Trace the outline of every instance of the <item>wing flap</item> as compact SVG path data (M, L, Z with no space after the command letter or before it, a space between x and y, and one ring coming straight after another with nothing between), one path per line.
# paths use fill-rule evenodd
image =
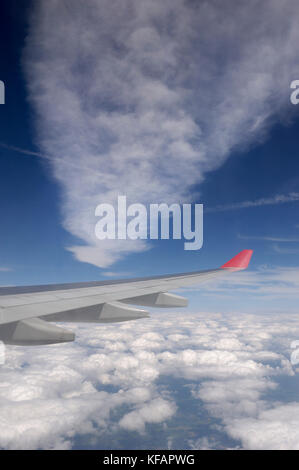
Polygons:
M46 321L67 322L96 323L110 323L127 321L145 318L149 316L147 311L142 309L132 307L126 305L121 302L113 302L87 307L80 308L45 316Z
M147 306L161 308L165 308L184 307L188 306L188 299L178 295L171 293L162 292L158 292L158 293L143 295L135 297L121 300L122 302L135 305Z

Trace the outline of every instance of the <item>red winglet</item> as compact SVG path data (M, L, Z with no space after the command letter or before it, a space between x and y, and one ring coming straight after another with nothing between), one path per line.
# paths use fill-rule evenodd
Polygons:
M228 268L239 269L237 270L245 269L248 267L253 251L254 250L248 250L246 249L237 254L237 255L230 260L228 262L221 266L222 269Z

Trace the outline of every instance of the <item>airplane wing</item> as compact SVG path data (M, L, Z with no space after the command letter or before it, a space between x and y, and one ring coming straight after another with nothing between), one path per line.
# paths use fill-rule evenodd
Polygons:
M252 250L244 250L219 268L202 271L133 279L124 279L116 281L98 281L81 283L0 288L0 340L7 344L24 345L40 345L74 341L75 337L73 332L52 323L53 322L76 322L107 323L133 320L150 316L147 311L139 307L144 306L163 308L184 307L188 305L188 300L169 291L203 282L225 275L230 272L246 269L252 255Z

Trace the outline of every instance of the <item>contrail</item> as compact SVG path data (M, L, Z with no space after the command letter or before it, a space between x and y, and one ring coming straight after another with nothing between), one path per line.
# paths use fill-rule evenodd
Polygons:
M204 209L206 213L230 211L241 209L256 207L270 205L274 205L286 203L299 201L299 193L293 192L286 195L280 194L272 197L266 198L262 198L255 200L251 200L224 205L220 205L213 207Z
M11 151L26 155L34 156L44 159L42 160L47 160L52 163L56 160L61 160L61 158L48 155L47 155L43 153L32 151L0 142L0 147L5 148ZM103 173L96 171L85 166L84 167L68 161L63 160L66 167L72 168L78 170L85 171L89 171L93 174L95 174L100 177L103 177Z
M204 209L205 213L211 213L229 211L269 205L273 205L286 203L299 201L299 193L293 192L285 195L282 194L267 198L262 198L255 200L250 200L224 205L220 205L213 207L208 207ZM48 160L52 162L59 159L58 157L54 157L38 152L32 151L0 142L0 146L9 150L17 152L21 154L36 156ZM80 166L71 162L68 161L64 162L66 166L84 171L88 171L101 177L103 176L103 174L87 167ZM250 239L262 239L270 241L299 241L299 239L284 239L272 237L250 237L239 235L239 238Z

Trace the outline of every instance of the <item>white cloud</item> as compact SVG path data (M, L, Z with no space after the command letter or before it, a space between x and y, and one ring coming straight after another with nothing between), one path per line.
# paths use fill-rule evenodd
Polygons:
M297 306L299 299L299 269L296 267L262 266L255 271L246 271L242 273L233 273L228 277L224 277L221 279L215 279L212 284L207 283L197 288L189 289L192 291L200 291L202 296L214 296L233 297L235 302L238 299L244 299L244 295L248 295L252 299L254 295L255 303L255 312L258 308L259 304L259 300L265 299L268 303L274 300L288 301L293 302Z
M65 228L84 244L69 247L78 260L105 267L131 252L146 249L146 243L99 242L94 236L94 210L99 203L114 201L118 194L126 194L130 202L174 202L187 200L189 190L194 183L200 183L207 172L219 167L233 150L261 140L272 123L283 117L284 111L295 112L289 101L289 87L298 70L298 57L295 45L299 40L297 2L293 0L267 0L251 2L229 0L223 9L223 2L186 2L182 0L118 0L112 3L108 0L92 0L87 3L76 0L60 2L60 0L35 2L35 11L31 18L24 59L31 101L37 114L38 140L42 153L51 159L53 175L61 186L63 223ZM284 196L279 196L276 202L283 202Z
M299 242L299 238L285 237L265 236L251 236L238 234L238 238L240 239L249 240L254 240L269 241L273 242L286 243Z
M215 419L219 420L217 440L203 439L213 434L213 427L206 429L207 436L201 435L192 443L185 432L190 426L194 436L193 421L184 420L184 430L179 443L187 447L217 445L220 431L227 434L245 447L276 447L278 440L269 430L272 416L275 422L287 427L290 405L281 401L285 391L275 379L281 377L297 378L289 360L291 341L299 338L298 315L268 315L189 313L184 315L160 312L153 315L151 319L116 325L76 326L77 340L74 344L34 348L7 347L6 364L1 367L0 402L2 410L0 416L0 447L9 449L18 448L70 448L84 436L96 449L106 436L112 446L118 446L120 433L125 429L127 438L136 439L136 432L145 435L149 443L152 433L160 432L159 424L164 424L165 442L174 442L171 421L179 411L184 418L188 410L182 409L174 381L178 379L188 386L190 391L188 402L198 400ZM264 437L258 445L249 430L258 428L259 423L266 429ZM295 447L294 441L283 437L279 445ZM268 397L268 393L280 392L280 403ZM250 424L246 434L246 423ZM291 403L295 408L299 403ZM295 416L289 429L296 420Z
M204 437L192 441L192 440L189 441L190 449L195 450L212 450L217 448L221 448L221 443L217 442L215 439L211 438Z
M221 212L254 207L258 207L270 205L285 204L283 203L295 202L299 201L299 193L293 192L285 195L281 194L276 195L272 197L265 198L261 198L256 200L250 200L238 202L232 204L220 205L206 209L206 212ZM257 237L239 236L239 238L248 239L258 239L280 241L289 241L284 239L278 239L274 237Z
M237 436L243 440L244 446L248 449L254 449L261 450L265 449L276 450L299 450L299 419L298 415L299 409L299 404L296 402L287 404L279 404L275 407L271 409L261 411L256 418L247 418L233 421L229 427L229 431L232 436Z
M175 412L175 406L171 402L158 398L125 415L120 421L120 426L131 431L145 431L145 423L159 423L173 416Z
M299 252L299 248L289 248L281 247L277 244L275 244L273 245L273 249L276 253L283 254L298 254Z

